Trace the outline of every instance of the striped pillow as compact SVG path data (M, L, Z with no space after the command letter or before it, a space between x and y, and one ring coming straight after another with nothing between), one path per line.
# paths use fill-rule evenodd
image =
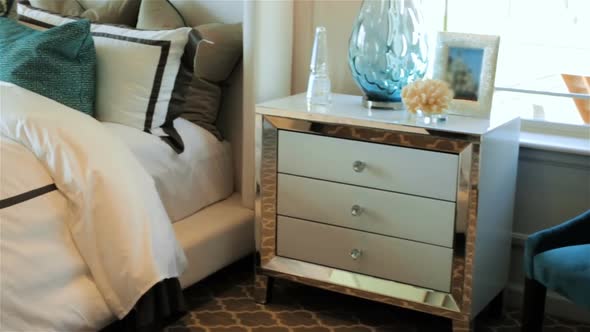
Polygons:
M173 95L172 103L182 103L182 117L196 124L209 131L219 139L224 139L217 125L218 114L222 104L223 90L227 81L242 57L242 23L232 24L209 23L200 25L195 27L187 47L195 56L194 63L189 63L188 67L194 74L184 95ZM186 26L186 22L180 13L168 0L150 0L141 2L138 18L137 28L144 29L172 29Z
M95 45L97 58L96 108L95 115L99 121L117 123L136 128L161 137L179 153L183 151L183 143L173 126L173 120L178 116L178 112L174 112L170 103L172 94L184 89L187 78L181 75L193 75L179 70L191 28L181 28L173 30L152 31L138 30L102 24L91 24L91 30ZM75 21L77 18L67 18L19 3L18 8L19 20L34 28L45 29Z

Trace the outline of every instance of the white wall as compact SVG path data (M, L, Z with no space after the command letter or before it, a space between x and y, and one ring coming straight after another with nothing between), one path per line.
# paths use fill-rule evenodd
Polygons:
M243 31L244 41L244 53L243 57L244 69L244 76L243 97L245 118L243 125L244 130L243 159L242 176L244 180L242 194L242 201L245 206L254 208L254 182L255 177L254 162L254 134L255 104L271 99L288 96L291 90L292 48L293 44L294 29L293 0L283 0L281 1L243 1L244 21Z
M298 93L306 91L309 72L310 61L315 29L316 26L326 26L328 37L329 68L332 87L333 92L361 95L361 91L356 86L349 71L347 59L348 43L353 23L361 4L361 0L334 0L332 1L296 1L294 5L294 34L292 89L292 93Z

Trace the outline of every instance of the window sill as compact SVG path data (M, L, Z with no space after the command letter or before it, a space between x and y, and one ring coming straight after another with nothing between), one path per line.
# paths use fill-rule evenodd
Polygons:
M523 147L540 150L590 156L590 137L583 137L567 136L562 134L552 133L542 133L534 131L528 131L525 129L520 132L520 146Z

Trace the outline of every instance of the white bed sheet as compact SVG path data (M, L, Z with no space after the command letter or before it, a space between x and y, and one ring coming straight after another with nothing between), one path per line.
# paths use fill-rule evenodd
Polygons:
M230 196L233 191L233 177L231 147L228 141L219 142L210 132L182 118L174 120L174 126L183 140L185 148L183 153L178 154L157 136L151 135L134 128L114 123L103 123L111 132L123 140L154 179L158 191L170 218L174 222L182 219L205 207Z

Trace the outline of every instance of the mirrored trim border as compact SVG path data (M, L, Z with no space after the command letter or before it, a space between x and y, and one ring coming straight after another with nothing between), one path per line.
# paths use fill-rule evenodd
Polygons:
M297 119L256 114L256 219L257 273L261 275L286 279L346 294L352 295L462 321L469 319L471 309L473 262L476 231L479 166L479 137L460 134L433 132L426 134L393 131L336 124L329 124ZM326 136L349 139L449 153L453 153L459 155L459 167L457 177L457 186L455 230L451 293L442 292L319 265L276 256L276 246L278 151L278 130L287 130ZM416 296L403 296L374 289L364 289L357 284L337 282L327 277L335 273L343 275L343 279L354 280L365 279L379 285L379 288L388 285L399 290L416 290L425 295L422 301L417 300Z

